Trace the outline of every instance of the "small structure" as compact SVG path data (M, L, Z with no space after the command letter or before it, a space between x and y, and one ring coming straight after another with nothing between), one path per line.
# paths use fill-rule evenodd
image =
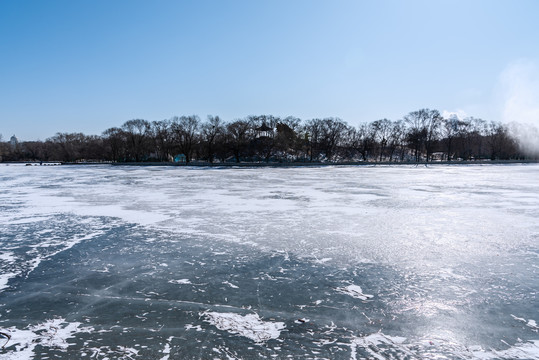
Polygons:
M183 154L179 154L174 157L174 162L181 163L186 163L186 156L182 153Z
M257 138L264 137L272 137L274 136L274 132L273 128L268 127L264 121L260 127L256 128L255 129Z

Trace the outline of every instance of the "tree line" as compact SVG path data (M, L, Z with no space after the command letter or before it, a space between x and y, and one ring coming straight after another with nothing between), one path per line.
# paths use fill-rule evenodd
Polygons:
M455 117L444 118L438 110L422 109L408 113L400 120L395 121L384 119L352 126L341 119L332 117L303 120L292 116L280 117L269 115L250 116L226 122L218 116L209 116L203 121L196 115L184 116L158 121L135 119L127 121L121 126L107 129L100 135L87 135L80 133L59 133L43 141L27 141L14 144L0 141L0 154L2 161L58 161L67 162L90 161L131 162L165 162L174 161L219 163L226 162L333 162L340 161L401 162L481 160L489 159L496 160L524 159L529 157L511 134L508 125L470 117L463 119Z

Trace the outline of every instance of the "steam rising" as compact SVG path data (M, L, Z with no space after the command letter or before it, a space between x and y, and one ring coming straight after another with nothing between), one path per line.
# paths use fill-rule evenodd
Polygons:
M503 100L503 121L510 124L511 135L516 139L523 150L531 155L539 155L539 111L539 68L536 63L530 60L520 60L509 65L502 73L500 78Z
M533 156L539 156L539 132L538 127L532 124L512 123L509 126L509 132L513 138L517 141L523 152Z

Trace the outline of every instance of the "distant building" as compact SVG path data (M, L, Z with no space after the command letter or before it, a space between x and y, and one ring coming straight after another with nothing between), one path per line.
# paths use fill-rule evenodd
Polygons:
M12 148L16 148L18 144L18 140L14 134L10 139L9 143Z

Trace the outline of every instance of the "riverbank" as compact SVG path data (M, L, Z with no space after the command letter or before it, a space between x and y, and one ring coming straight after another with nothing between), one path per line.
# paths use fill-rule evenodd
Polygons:
M445 161L423 162L364 162L360 161L352 162L242 162L238 163L234 162L219 163L199 162L182 163L174 162L76 162L4 162L0 163L6 165L47 166L51 166L68 165L72 166L91 165L128 166L157 166L180 167L202 167L225 168L255 168L268 167L272 168L279 167L315 167L338 166L408 166L451 165L491 165L514 164L532 164L539 163L539 160L482 160L478 161Z
M97 165L126 166L160 166L203 167L229 168L236 167L258 168L261 167L311 167L334 166L390 166L411 165L418 166L422 165L426 166L433 165L483 165L506 164L519 164L538 163L538 160L497 160L491 161L446 161L424 162L256 162L224 163L194 162L187 163L167 162L131 162L99 163L92 162L82 163L60 163L63 165Z

